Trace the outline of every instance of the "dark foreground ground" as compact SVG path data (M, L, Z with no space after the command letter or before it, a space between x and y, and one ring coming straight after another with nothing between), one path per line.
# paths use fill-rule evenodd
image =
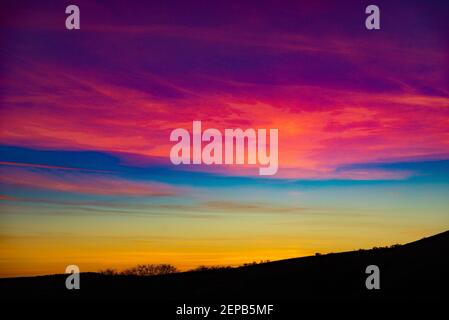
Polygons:
M179 303L198 302L207 303L231 301L255 301L259 302L325 300L353 300L364 301L416 299L441 299L448 300L449 244L449 231L395 248L350 252L291 259L239 268L211 271L192 272L150 277L126 276L108 276L92 273L81 273L81 290L66 290L65 285L66 275L56 275L36 277L0 279L0 292L3 299L23 300L32 299L82 300L111 299L126 300L135 299ZM380 267L380 290L367 290L365 286L365 268L373 264Z

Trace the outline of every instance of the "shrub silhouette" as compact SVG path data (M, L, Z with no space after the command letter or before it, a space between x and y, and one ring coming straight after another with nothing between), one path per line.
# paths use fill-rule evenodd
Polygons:
M249 263L245 263L241 266L246 267L255 265L259 264L255 261Z
M201 265L191 270L188 271L192 271L194 272L198 271L206 271L217 270L232 269L232 267L230 266L209 266Z
M127 275L148 276L161 275L174 273L178 272L177 268L175 266L168 264L141 264L134 267L126 269L120 273L123 275Z
M107 268L108 269L100 270L99 273L101 274L110 276L115 275L119 274L118 273L115 269Z

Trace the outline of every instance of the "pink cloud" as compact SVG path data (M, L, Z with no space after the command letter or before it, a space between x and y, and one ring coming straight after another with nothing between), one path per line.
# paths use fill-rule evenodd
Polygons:
M111 171L101 170L95 170L79 168L67 167L48 165L36 164L30 163L26 163L10 162L0 161L0 166L5 166L22 167L35 168L48 169L52 169L68 171L81 171L88 172L107 173L111 173Z
M278 88L289 96L296 94L297 100L271 98L257 95L259 88L253 88L255 96L249 92L235 97L210 95L170 101L156 98L145 92L104 83L94 77L85 80L83 75L64 77L61 73L57 86L67 87L69 93L28 95L9 95L4 100L5 107L0 110L2 124L0 128L0 136L3 143L32 147L55 149L99 150L111 152L123 152L161 159L168 158L171 145L168 138L171 130L179 127L191 129L192 120L203 119L204 128L211 127L223 130L227 128L279 128L280 172L297 173L297 178L309 177L308 171L320 176L335 176L329 169L345 164L371 162L381 159L404 157L412 158L444 153L449 153L448 131L449 123L449 98L422 95L396 94L383 95L324 89L320 87L292 87L286 86ZM240 167L230 167L223 169L231 174L239 174L245 171ZM73 96L70 90L82 90ZM55 80L46 79L50 86ZM20 106L32 104L33 108ZM70 89L81 85L82 89Z
M87 194L99 195L132 196L150 197L157 196L169 196L179 194L180 189L161 183L132 181L105 175L67 172L59 172L53 173L37 171L32 171L25 169L0 167L0 182L4 184L40 189Z

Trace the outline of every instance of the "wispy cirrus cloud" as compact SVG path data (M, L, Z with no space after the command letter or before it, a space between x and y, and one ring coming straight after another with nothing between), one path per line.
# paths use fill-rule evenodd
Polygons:
M274 89L291 96L298 95L299 101L281 99L277 101L272 97L257 94L264 87L252 85L248 92L236 96L221 96L203 93L201 97L183 97L169 100L156 97L147 92L104 83L99 79L83 80L83 74L66 78L62 75L58 85L62 86L60 94L49 96L45 93L13 95L4 98L5 108L1 112L4 123L1 128L2 141L6 144L55 149L96 150L133 153L152 157L167 158L171 145L168 139L171 130L178 127L190 128L192 120L205 119L204 126L222 129L236 127L280 128L280 174L294 178L326 177L331 178L337 176L331 172L341 165L401 157L420 157L435 154L449 153L447 135L449 98L403 93L381 95L309 86L301 87L280 86ZM82 86L77 96L63 93L64 86L70 87L77 84ZM223 173L245 174L241 167L217 169ZM419 130L421 138L413 140L408 139L411 131ZM197 110L194 118L191 113L192 107ZM208 106L221 106L219 111ZM95 116L100 111L104 116ZM345 177L352 178L348 171ZM34 108L24 107L31 104ZM378 171L373 177L380 176ZM188 168L195 170L202 168Z
M43 189L64 192L92 195L123 196L151 197L172 196L180 194L180 189L162 183L144 182L132 181L128 179L123 179L106 175L77 172L66 172L62 170L55 172L29 170L22 168L15 168L0 166L0 183L11 186L25 187L33 189Z
M83 171L88 172L107 173L111 173L111 171L103 170L97 170L80 168L68 167L49 165L42 164L28 163L10 162L4 161L0 161L0 166L4 166L21 167L30 168L51 169L67 171Z

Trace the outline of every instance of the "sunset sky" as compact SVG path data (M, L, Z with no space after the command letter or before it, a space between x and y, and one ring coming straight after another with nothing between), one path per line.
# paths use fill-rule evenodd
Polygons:
M365 9L372 1L213 1L61 1L4 1L0 3L0 277L62 273L69 264L78 265L83 272L111 268L121 269L140 263L171 263L183 270L202 265L237 265L250 261L271 260L409 242L449 229L449 5L448 1L374 1L381 9L381 30L365 29ZM174 166L170 161L170 132L177 128L191 129L193 120L201 120L204 128L279 128L279 170L275 176L259 176L257 168L239 165L208 166L204 165ZM81 30L65 29L65 9L71 3L81 7Z

